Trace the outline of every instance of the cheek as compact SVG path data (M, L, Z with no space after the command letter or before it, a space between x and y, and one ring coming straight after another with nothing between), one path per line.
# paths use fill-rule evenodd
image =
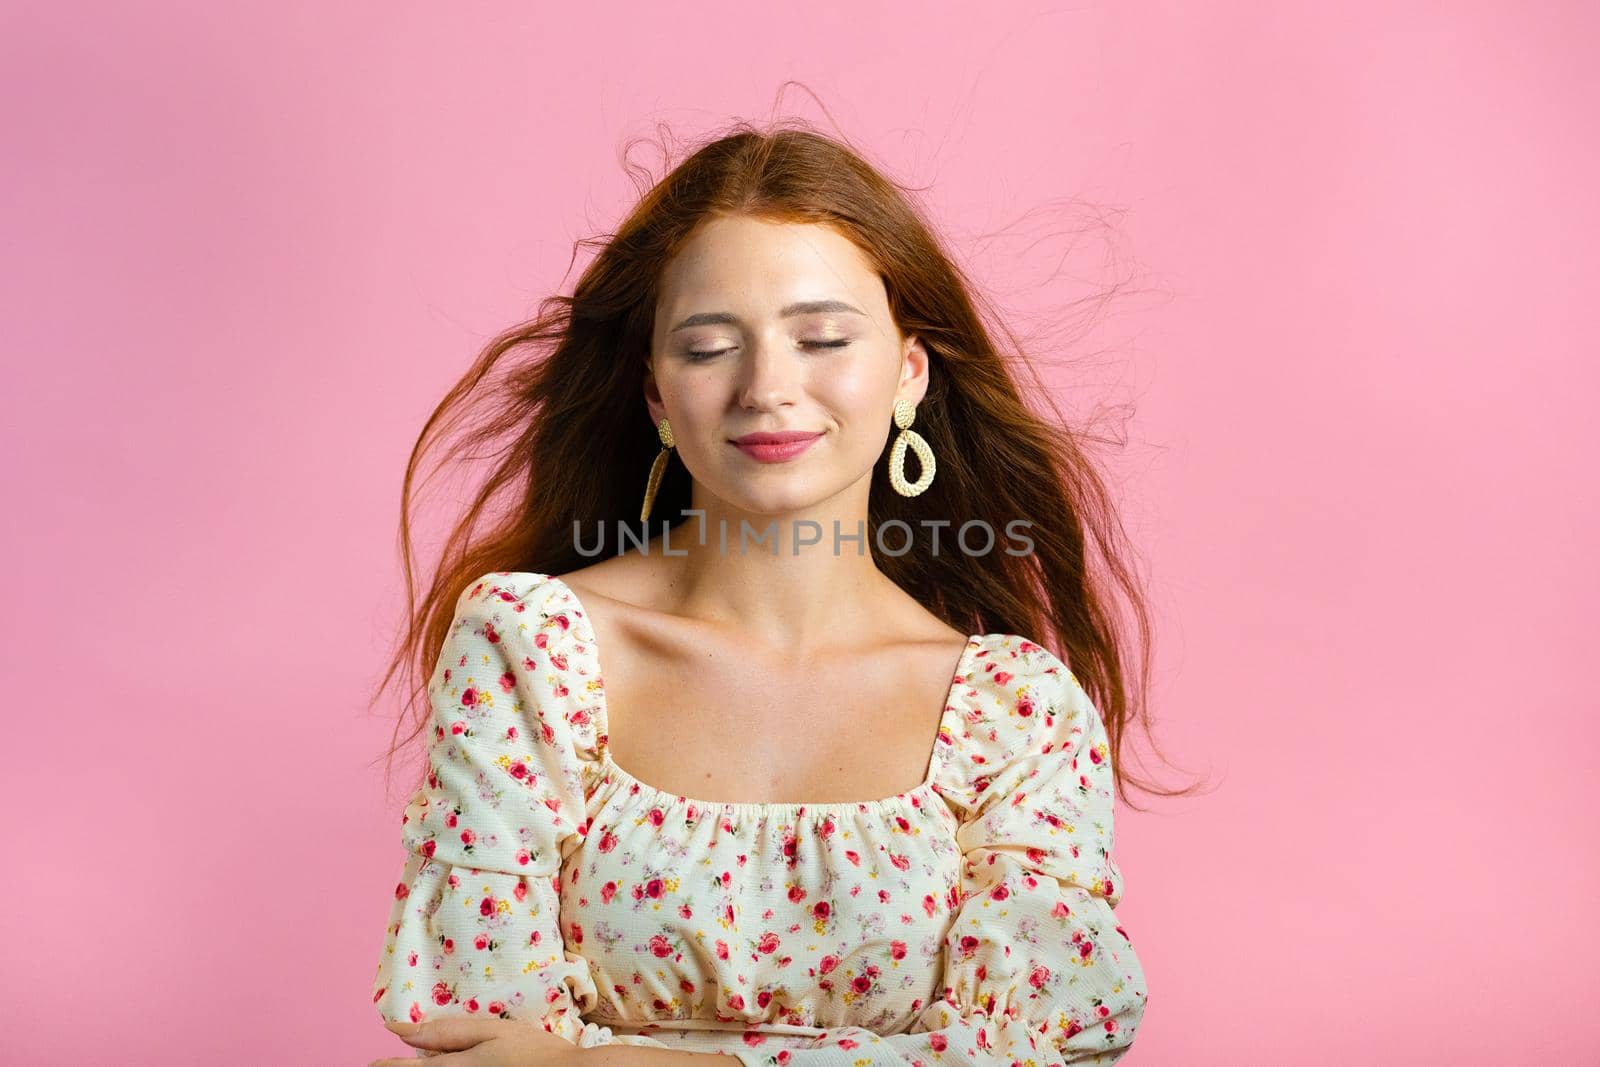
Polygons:
M713 389L690 387L678 387L667 399L671 410L671 419L675 436L682 441L693 441L708 435L716 436L722 427L726 396Z
M892 420L894 381L874 367L850 365L819 376L813 388L813 395L843 423L857 429L882 421L886 424Z

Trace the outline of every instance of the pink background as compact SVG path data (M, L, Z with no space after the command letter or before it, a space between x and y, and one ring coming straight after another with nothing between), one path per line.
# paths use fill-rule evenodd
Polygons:
M871 4L623 6L583 15L540 4L9 5L0 22L4 285L6 811L0 1037L10 1063L360 1063L404 1048L381 1029L367 994L399 865L399 795L384 797L377 765L391 725L364 707L400 620L394 525L402 465L424 417L485 338L561 286L573 239L612 226L633 193L617 157L626 138L789 112L828 122L788 77L814 89L845 131L902 180L931 186L929 205L979 276L1033 326L1108 270L1134 270L1138 284L1054 379L1072 405L1136 404L1115 474L1157 598L1157 735L1179 766L1212 778L1214 793L1118 815L1125 921L1146 968L1153 999L1129 1064L1573 1063L1600 1048L1594 685L1579 663L1597 633L1597 209L1595 7L1581 4ZM1074 238L1062 228L1063 197L1103 207L1105 228Z

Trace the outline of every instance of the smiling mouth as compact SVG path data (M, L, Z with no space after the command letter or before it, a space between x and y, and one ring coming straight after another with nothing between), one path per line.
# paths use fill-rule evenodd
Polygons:
M791 431L759 432L748 434L738 438L732 439L732 443L740 445L755 445L786 444L813 439L821 435L819 431L807 431L793 430Z
M761 463L774 463L785 462L805 453L823 434L819 432L795 431L752 433L729 442L747 456Z

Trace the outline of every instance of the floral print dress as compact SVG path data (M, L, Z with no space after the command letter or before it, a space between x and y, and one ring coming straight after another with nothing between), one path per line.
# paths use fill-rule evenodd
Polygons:
M1147 990L1140 962L1113 911L1123 892L1112 849L1112 777L1106 733L1097 710L1064 664L1045 648L1016 634L971 636L950 690L926 781L907 793L859 803L718 803L669 794L633 777L609 759L604 686L591 622L571 589L555 575L497 571L466 587L429 688L433 716L428 778L403 811L402 836L408 854L395 891L371 995L383 1019L415 1021L464 1014L527 1021L586 1048L611 1043L729 1054L747 1066L1111 1064L1128 1051L1144 1010Z

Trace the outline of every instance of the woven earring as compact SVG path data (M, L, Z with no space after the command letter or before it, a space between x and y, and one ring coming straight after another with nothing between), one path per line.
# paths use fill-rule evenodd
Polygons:
M908 400L900 399L895 402L894 421L901 431L893 443L889 463L890 484L902 496L913 497L925 491L932 483L935 472L935 460L931 448L922 436L910 429L914 418L915 408ZM908 446L915 451L920 462L921 473L916 483L909 483L906 479L904 468L905 456Z
M668 462L670 450L676 445L667 417L663 416L657 424L658 435L662 446L651 467L644 499L640 515L640 522L647 522L658 489Z

